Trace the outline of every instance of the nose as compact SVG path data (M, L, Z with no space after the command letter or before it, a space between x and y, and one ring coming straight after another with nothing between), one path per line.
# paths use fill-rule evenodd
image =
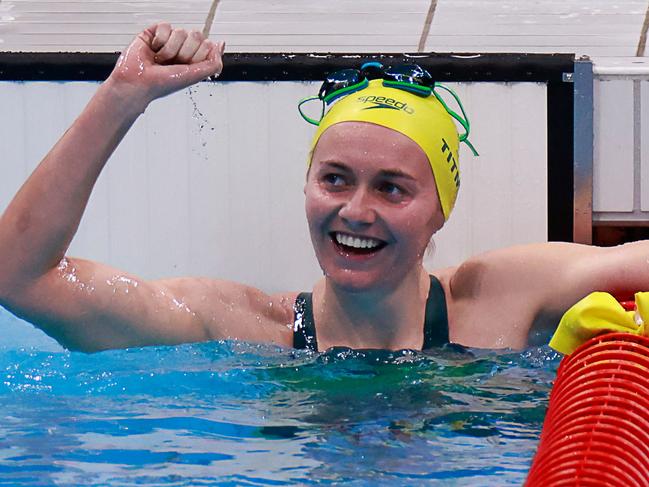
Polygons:
M344 220L352 227L361 227L370 225L376 221L376 213L372 203L371 194L370 196L365 188L358 188L344 204L339 211L339 216Z

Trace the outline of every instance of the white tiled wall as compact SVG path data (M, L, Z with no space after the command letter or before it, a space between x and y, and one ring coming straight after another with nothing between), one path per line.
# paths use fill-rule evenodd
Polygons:
M426 45L427 49L445 51L510 52L567 52L592 56L631 56L635 54L647 6L646 2L637 0L612 1L606 0L546 0L538 1L516 0L440 0L438 4L434 24Z
M618 2L605 0L449 0L219 0L212 28L212 37L226 39L230 52L413 52L417 51L431 4L436 6L425 45L425 51L456 52L565 52L595 56L635 56L647 5L645 0L626 0ZM132 36L153 22L167 20L179 26L201 30L213 0L185 0L174 2L147 0L130 1L114 0L75 1L71 0L1 0L0 5L0 50L29 51L115 52L127 45Z

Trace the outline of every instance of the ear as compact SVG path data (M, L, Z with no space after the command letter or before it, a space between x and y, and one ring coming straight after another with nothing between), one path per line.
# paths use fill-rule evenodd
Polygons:
M438 208L435 212L431 217L430 223L432 227L432 233L430 238L431 242L433 237L442 229L446 222L441 208Z
M436 214L434 220L435 221L434 225L435 231L434 229L433 235L435 235L438 231L442 229L446 222L444 215L441 209L440 207L440 209Z

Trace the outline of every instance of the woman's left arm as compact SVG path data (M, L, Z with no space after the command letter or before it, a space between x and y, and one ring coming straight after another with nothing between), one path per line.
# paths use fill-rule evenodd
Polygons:
M630 299L636 291L649 291L649 241L641 241L614 247L600 247L558 242L518 246L489 252L469 259L455 270L450 280L450 295L459 319L458 334L464 337L475 337L475 329L463 322L481 322L488 321L494 335L498 335L503 346L519 347L529 342L529 337L542 329L553 331L564 312L582 298L595 291L609 292L616 297ZM480 342L476 346L493 346L488 339L484 344Z
M548 283L548 291L544 294L545 300L541 304L546 308L563 308L572 306L575 302L594 291L602 291L607 292L618 298L631 298L636 291L649 291L649 241L638 241L614 247L601 247L571 244L547 243L540 257L552 266L556 266L554 273L550 268L538 276Z

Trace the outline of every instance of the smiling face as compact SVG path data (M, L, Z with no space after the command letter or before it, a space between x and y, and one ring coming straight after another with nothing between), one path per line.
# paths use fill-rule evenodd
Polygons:
M307 218L316 255L325 275L336 285L350 291L360 291L372 289L394 289L410 272L418 272L427 245L431 237L443 225L444 220L433 175L426 155L417 144L403 134L378 125L361 122L344 122L332 126L321 136L314 151L305 189Z

